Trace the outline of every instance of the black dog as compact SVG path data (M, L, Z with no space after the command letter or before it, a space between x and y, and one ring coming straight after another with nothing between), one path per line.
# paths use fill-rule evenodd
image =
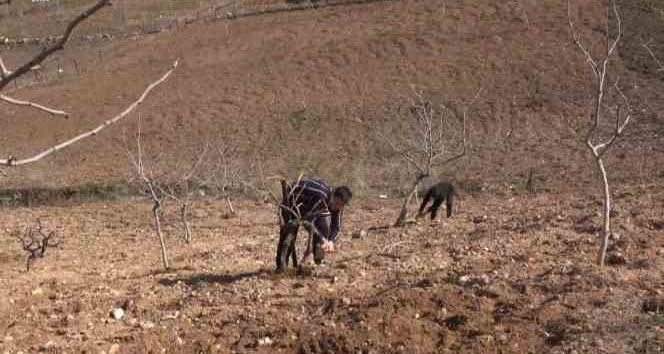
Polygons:
M431 220L435 219L438 210L444 201L446 201L447 215L448 218L452 216L454 197L456 193L454 188L449 182L440 182L427 190L416 218L421 218L427 213L431 212ZM426 206L433 198L433 203L426 212L424 210Z

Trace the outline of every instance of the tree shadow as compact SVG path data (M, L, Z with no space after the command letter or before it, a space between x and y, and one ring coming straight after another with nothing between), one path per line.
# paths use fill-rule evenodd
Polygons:
M255 271L243 272L235 274L226 274L204 273L182 276L174 278L159 279L158 283L165 286L173 286L180 282L192 287L198 286L206 283L211 284L230 284L248 278L266 278L264 277L272 278L280 275L271 270L263 268Z
M386 233L388 229L397 228L396 226L391 225L387 224L389 225L370 226L367 230L367 231L371 231L379 233Z

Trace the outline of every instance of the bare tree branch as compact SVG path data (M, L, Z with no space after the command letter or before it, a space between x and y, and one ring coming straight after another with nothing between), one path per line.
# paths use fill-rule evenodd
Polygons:
M585 56L588 63L591 67L595 76L599 76L598 68L598 64L594 59L592 55L585 47L582 43L582 39L580 34L576 32L572 18L571 11L571 5L570 0L567 1L568 18L570 29L572 33L572 37L574 42Z
M6 67L1 57L0 60L0 77L4 79L7 76L11 74L11 70L10 72Z
M64 111L51 108L42 105L27 101L24 101L12 98L5 95L0 94L0 100L4 101L8 103L20 106L27 106L41 110L54 115L61 115L68 119L68 114Z
M6 85L27 72L33 67L39 64L48 57L57 51L62 50L76 26L102 8L107 5L110 5L111 0L100 0L94 5L79 15L69 23L64 33L58 42L45 49L34 57L29 61L14 71L6 75L7 69L3 67L3 77L0 81L0 90L2 90Z
M618 11L616 1L612 0L612 9L615 16L617 33L607 52L607 57L610 57L613 53L616 47L622 36L622 23L620 15ZM606 34L607 40L610 38L608 29L608 25Z
M480 87L474 96L464 109L462 117L462 151L458 154L442 162L441 165L444 165L461 158L466 155L467 147L467 122L469 110L473 107L476 101L479 97L483 89L484 88ZM440 153L432 157L432 162L445 153L442 150ZM442 135L441 137L438 139L442 139Z
M20 160L13 157L5 159L0 159L0 165L13 166L17 166L35 162L49 155L75 143L86 138L97 135L100 131L122 119L136 108L147 96L153 89L167 79L179 64L177 59L172 66L161 78L149 85L137 100L130 105L122 112L118 115L104 122L100 125L92 130L88 131L48 149L34 156Z
M598 157L603 156L610 148L617 139L617 138L621 136L625 128L628 124L632 118L631 109L627 98L619 87L618 83L617 81L614 85L615 90L619 93L627 109L627 114L621 124L621 106L617 107L615 123L615 128L609 140L603 143L597 145L593 148L597 153Z
M641 44L645 48L656 63L658 67L657 72L661 72L664 71L664 63L662 63L649 46L652 41L652 39L646 43Z
M595 75L596 93L593 116L594 120L593 124L586 134L585 142L596 155L596 150L593 146L592 139L598 129L601 119L601 110L604 97L604 93L607 70L610 59L622 36L621 20L617 8L615 1L612 1L612 8L616 17L617 27L617 32L614 39L610 40L608 29L606 34L607 38L607 53L599 64L581 42L581 35L575 31L571 13L571 9L570 0L567 1L568 9L568 19L570 28L572 32L572 36L574 41L585 56Z

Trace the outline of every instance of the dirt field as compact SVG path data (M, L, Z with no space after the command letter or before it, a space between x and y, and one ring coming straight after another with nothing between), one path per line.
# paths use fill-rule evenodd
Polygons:
M591 71L571 39L565 3L558 0L471 1L397 0L332 8L190 23L168 31L99 42L73 41L44 67L69 63L64 75L40 80L35 74L3 94L66 110L71 116L66 120L29 108L1 104L0 156L27 157L93 127L119 113L178 58L179 69L125 121L33 165L2 171L0 203L34 187L55 188L35 193L47 197L86 191L96 203L0 209L0 354L57 353L467 353L664 354L664 107L663 73L641 45L649 40L657 54L664 48L663 6L652 0L620 1L626 32L612 67L633 107L634 119L606 159L614 200L614 233L607 268L596 268L601 201L589 155L580 139L590 123ZM247 181L259 183L275 173L293 178L301 171L351 186L356 196L348 211L338 250L323 267L309 266L274 275L277 223L270 204L241 202L238 217L228 218L221 202L200 201L193 210L194 242L186 245L171 209L165 226L173 269L162 271L158 244L150 219L150 205L138 202L100 202L99 194L114 199L128 173L127 140L133 139L139 114L147 158L163 158L162 169L185 165L202 145L223 142L238 149L238 171ZM402 138L404 116L387 114L409 106L413 84L454 123L480 86L482 93L469 115L467 155L454 164L435 169L434 177L454 180L463 192L455 217L389 229L398 211L398 200L415 175L394 151L375 137L378 131ZM124 0L81 27L79 35L125 31L193 12L218 1L180 1L174 9L162 1ZM92 0L67 0L64 9L35 11L23 0L0 12L0 31L3 35L40 36L60 33L65 22ZM602 0L574 0L571 14L594 55L603 47L606 18ZM64 239L27 273L25 253L11 233L35 225L37 219ZM42 46L1 46L0 54L10 69L40 51ZM280 0L238 1L233 10L285 3ZM532 171L537 194L525 195L525 182ZM609 133L615 124L609 121L600 128Z
M356 202L349 209L337 253L329 257L324 267L307 267L278 276L273 273L277 226L270 204L242 203L237 218L225 219L225 207L219 203L200 202L194 209L194 243L186 245L179 238L181 231L172 221L166 227L174 270L162 272L157 240L148 221L150 205L138 203L103 203L74 206L3 210L3 240L0 255L0 349L10 353L209 353L290 353L661 353L664 349L664 313L655 301L664 300L664 250L663 227L664 193L650 188L634 187L616 192L615 232L620 236L611 251L611 266L600 269L593 265L596 260L599 200L591 196L545 194L533 196L463 196L455 217L398 228L380 228L392 222L398 209L395 201ZM30 224L39 217L47 228L60 230L65 242L37 262L30 273L25 272L25 258L16 241L6 236L10 230ZM109 314L118 307L126 313L117 321Z

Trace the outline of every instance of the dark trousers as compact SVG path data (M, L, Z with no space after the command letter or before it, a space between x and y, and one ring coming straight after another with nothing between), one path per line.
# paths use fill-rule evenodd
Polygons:
M294 267L298 267L297 253L295 245L298 231L301 224L297 218L291 217L291 213L286 210L282 210L282 221L280 227L280 232L279 241L277 249L276 260L277 271L281 271L288 266L288 258L290 257ZM323 234L329 234L329 230L317 230L313 222L301 222L311 238L315 263L320 264L324 258L324 253L322 249L323 239ZM329 223L326 219L322 224L329 229Z

